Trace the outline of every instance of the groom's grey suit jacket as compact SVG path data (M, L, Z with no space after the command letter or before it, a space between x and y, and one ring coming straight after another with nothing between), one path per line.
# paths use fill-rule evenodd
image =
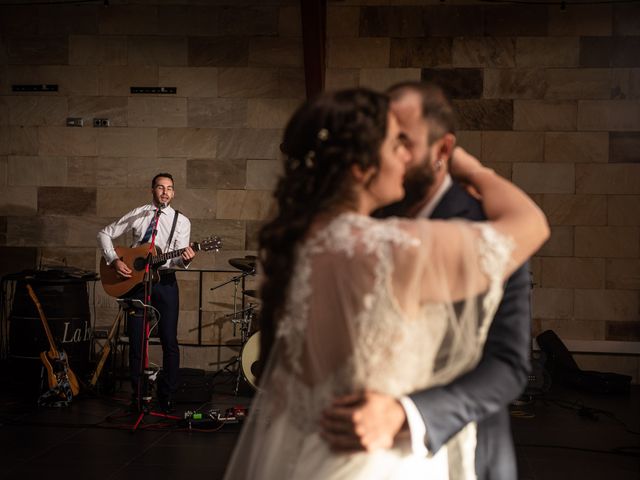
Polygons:
M530 366L529 353L530 331L530 276L527 262L508 279L503 298L490 328L480 363L473 369L449 384L410 394L425 422L427 431L427 447L435 452L453 435L471 421L478 421L478 440L476 452L476 468L479 480L517 480L517 470L508 409L508 403L517 398L526 386ZM430 217L435 219L462 218L477 221L486 219L480 203L455 182L438 204Z

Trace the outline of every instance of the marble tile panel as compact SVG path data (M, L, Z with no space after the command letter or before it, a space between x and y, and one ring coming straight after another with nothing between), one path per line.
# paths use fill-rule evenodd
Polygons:
M606 289L634 290L640 290L640 260L634 259L606 259Z
M492 99L482 100L471 99L473 100L453 100L453 106L457 117L458 128L465 130L512 130L514 122L513 101L509 100L496 100Z
M188 99L188 126L192 128L234 128L246 126L247 120L247 108L248 100L241 98L203 98L199 99Z
M326 32L327 37L359 37L361 11L366 9L355 6L346 6L335 4L329 4L327 7Z
M482 134L482 158L484 162L539 162L543 161L544 134L540 132L500 132L484 131Z
M93 118L104 118L108 119L111 127L125 127L129 124L127 123L128 101L126 97L99 96L76 96L68 98L68 116L84 118L85 123L85 127L92 127Z
M249 51L249 39L241 37L202 37L192 36L188 38L188 66L195 66L224 67L240 67L248 65Z
M607 198L608 220L608 225L617 226L640 226L640 195L608 195Z
M273 68L220 68L218 72L218 84L219 88L218 93L220 97L256 98L260 97L273 98L278 96L279 90L279 83L278 70Z
M544 70L532 68L504 69L484 69L484 85L483 98L492 98L503 99L510 98L527 99L544 98L548 88L547 81Z
M99 67L98 94L104 96L130 96L130 87L159 86L172 86L170 85L159 85L159 71L157 66L111 66L105 65Z
M30 216L37 214L37 187L31 186L4 186L0 191L0 215L7 216ZM11 231L7 230L7 240L14 238Z
M174 207L178 209L182 212L193 222L194 219L211 219L216 218L217 214L216 193L216 189L211 188L187 188L176 192L176 198L172 203ZM195 240L202 240L202 237Z
M544 36L548 35L548 11L546 6L540 5L500 5L496 6L484 6L484 35L492 37L495 36Z
M188 53L188 48L187 37L155 36L143 36L131 35L127 37L127 64L131 66L136 65L145 65L180 66L187 65Z
M128 117L128 125L132 127L187 127L187 99L183 98L169 97L135 96L128 99L127 113Z
M121 128L115 127L113 128L98 129L97 148L99 156L132 157L153 157L157 155L157 128Z
M383 91L397 83L407 81L420 81L421 71L419 68L382 68L366 69L360 69L360 76L359 85L379 91Z
M208 67L165 67L163 66L159 68L159 84L162 86L171 86L177 88L177 96L190 98L199 97L218 97L218 72L216 68Z
M65 186L67 183L67 157L63 156L59 157L43 156L10 156L8 159L8 184L16 186Z
M561 194L545 194L543 200L542 207L547 216L548 220L551 225L607 225L607 197L603 195L585 195L581 194L577 195Z
M247 126L250 128L284 128L294 112L302 103L299 99L249 99L247 107Z
M588 194L606 194L621 195L625 194L634 195L640 194L640 182L637 181L640 176L640 164L633 164L606 164L602 165L592 164L576 164L576 192Z
M390 45L390 58L388 63L382 61L380 65L355 65L366 67L384 67L388 66L395 67L418 67L416 68L450 66L452 63L452 38L428 37L426 38L392 38ZM347 68L350 65L339 65Z
M640 101L610 100L586 100L578 102L578 130L619 131L636 131L640 130Z
M38 127L38 154L46 156L87 156L96 155L97 141L97 132L91 128L75 128L60 126L54 126L50 127Z
M573 194L575 191L575 178L574 165L566 163L515 163L513 166L513 181L525 191L529 193L560 193Z
M390 38L345 38L337 37L328 39L327 50L327 66L338 68L352 68L356 67L365 68L386 67L390 66ZM395 66L404 66L402 65L392 65Z
M129 4L118 4L114 5L110 5L109 8L103 8L98 11L98 19L99 33L104 34L119 35L140 35L144 34L149 35L153 35L159 33L158 22L157 6L153 5Z
M302 35L301 14L300 5L296 4L286 5L280 5L278 19L278 37L301 37Z
M557 66L558 67L571 67L579 65L580 51L580 39L577 37L530 37L520 36L516 38L516 65L519 67L532 67L536 68Z
M576 102L568 101L554 101L522 100L516 99L513 104L514 114L514 119L513 126L514 130L560 131L575 130L577 125L578 107Z
M549 257L542 259L542 286L545 288L567 288L590 289L600 289L604 288L605 280L605 260L600 258L553 258Z
M40 35L36 36L30 36L8 37L5 39L6 45L7 58L10 64L19 65L65 65L68 61L68 39L66 35Z
M218 131L210 128L158 128L158 155L164 157L184 157L207 158L215 158L216 154L218 139Z
M536 254L543 257L570 257L574 255L574 226L551 226L551 236Z
M282 163L277 160L247 160L246 171L246 190L262 190L273 191L276 185L278 179L282 173Z
M336 90L348 88L354 88L359 86L360 79L359 81L360 72L365 69L345 68L327 68L325 74L325 90ZM378 71L383 69L366 69L369 72Z
M612 15L613 21L613 34L620 36L628 35L629 36L635 36L640 35L640 23L637 18L640 18L640 5L634 4L618 4L613 6L613 11Z
M66 119L68 113L67 98L54 96L9 96L4 98L8 106L9 120L9 124L14 125L32 126L49 125L56 125L60 126L65 125Z
M639 306L637 292L631 291L595 289L579 289L574 291L575 297L575 317L579 319L596 320L637 321L637 317Z
M609 156L609 135L605 132L548 132L543 135L545 135L544 146L544 159L546 162L589 163L606 163Z
M599 5L572 5L571 8L562 10L549 5L548 9L549 21L548 34L551 36L577 36L594 35L607 36L612 34L612 5L601 4Z
M292 67L302 68L304 65L302 38L276 38L255 37L250 39L249 48L249 57L248 59L250 67Z
M220 131L217 156L220 158L248 158L275 159L279 157L280 153L279 146L282 140L282 132L278 129L227 129Z
M110 35L69 35L69 65L127 65L127 41L126 36Z
M38 214L43 215L96 215L96 187L53 187L43 186L38 188Z
M640 132L610 132L610 141L609 162L614 163L640 163Z
M218 210L217 211L217 218L224 219L259 220L265 220L273 211L274 204L271 191L249 190L218 190L217 195Z
M612 89L612 83L611 72L604 69L566 69L547 69L545 72L545 82L547 86L545 98L552 99L607 99L611 97Z
M454 38L452 45L451 63L456 67L478 67L501 68L516 67L516 42L515 38L505 37L470 37L466 36Z
M212 189L241 189L245 188L246 178L247 172L246 161L241 159L189 159L187 162L187 187L193 189L207 188Z
M24 127L0 126L0 155L38 155L38 140L39 136L37 127Z
M640 228L633 226L579 226L575 228L575 248L576 256L583 257L626 258L638 258L640 255Z
M532 314L533 318L539 318L543 319L547 318L556 319L569 319L573 317L574 308L573 301L573 290L560 288L537 288L532 291Z

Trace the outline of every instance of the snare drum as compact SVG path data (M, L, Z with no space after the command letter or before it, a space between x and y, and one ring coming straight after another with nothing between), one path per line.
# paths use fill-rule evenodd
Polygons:
M257 376L260 370L259 354L260 350L260 332L257 332L249 337L242 350L241 355L241 366L243 375L249 384L255 389L257 389Z

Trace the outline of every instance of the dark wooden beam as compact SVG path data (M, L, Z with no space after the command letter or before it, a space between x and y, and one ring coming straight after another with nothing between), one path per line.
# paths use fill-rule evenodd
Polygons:
M301 12L305 75L306 93L308 98L314 97L324 89L326 49L326 0L300 0Z

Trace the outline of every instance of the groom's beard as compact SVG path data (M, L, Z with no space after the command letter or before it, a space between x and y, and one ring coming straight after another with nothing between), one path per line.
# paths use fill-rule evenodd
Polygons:
M430 154L422 162L410 168L406 171L403 184L405 192L405 196L402 200L380 208L374 211L371 215L377 218L384 218L392 216L406 217L415 215L416 207L423 203L428 191L435 182L435 174L430 159Z

